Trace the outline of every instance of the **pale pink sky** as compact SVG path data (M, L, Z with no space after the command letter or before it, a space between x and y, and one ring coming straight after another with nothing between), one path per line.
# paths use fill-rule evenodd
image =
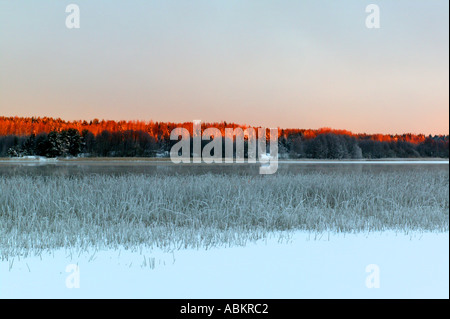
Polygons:
M65 3L46 0L33 3L20 1L0 1L0 116L52 116L70 120L79 119L146 120L182 122L196 119L289 128L312 128L329 127L367 133L402 133L449 134L448 0L426 1L376 1L380 8L381 29L365 28L365 3L358 1L271 1L267 0L229 1L126 1L77 1L81 11L81 28L69 30L65 26Z

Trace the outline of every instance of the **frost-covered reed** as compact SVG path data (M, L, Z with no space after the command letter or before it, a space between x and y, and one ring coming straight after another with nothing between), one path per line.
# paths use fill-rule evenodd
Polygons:
M270 176L221 175L215 174L172 176L154 176L127 174L115 176L108 175L62 176L14 176L0 177L0 259L62 247L133 247L145 245L167 248L202 247L243 244L247 241L262 238L272 231L301 230L316 232L330 231L347 232L389 230L409 231L414 230L437 231L449 231L449 177L448 168L434 171L425 170L377 172L347 172L288 174L278 174Z

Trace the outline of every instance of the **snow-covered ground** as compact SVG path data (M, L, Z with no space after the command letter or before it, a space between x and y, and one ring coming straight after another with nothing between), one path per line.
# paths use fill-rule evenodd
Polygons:
M133 252L125 249L82 252L60 250L50 253L44 253L39 257L30 257L0 262L0 298L7 298L449 298L449 233L417 233L409 234L390 232L382 232L366 234L326 234L319 235L297 232L289 240L280 241L275 237L242 247L217 248L196 250L192 249L165 252L143 248ZM378 283L379 287L367 288Z
M0 160L0 163L17 163L21 164L36 163L44 164L45 163L54 163L58 162L58 158L49 158L42 156L24 156L20 157L17 157L9 158L6 160Z
M386 160L278 160L278 163L283 164L369 164L373 165L388 164L397 164L406 165L404 164L413 165L423 164L432 165L448 165L449 161L444 159L440 160L423 160L415 159L407 160L390 159Z

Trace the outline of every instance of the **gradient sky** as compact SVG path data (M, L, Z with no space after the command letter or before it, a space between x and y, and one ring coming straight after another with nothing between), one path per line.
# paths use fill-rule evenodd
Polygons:
M328 127L350 130L357 133L402 133L449 134L449 4L447 0L367 0L342 1L235 0L81 1L42 0L38 1L0 0L0 116L49 116L72 120L78 119L147 120L181 122L196 119L289 128L313 128ZM81 12L81 29L67 29L65 7L71 3L79 4ZM366 5L376 3L380 6L381 29L366 29Z

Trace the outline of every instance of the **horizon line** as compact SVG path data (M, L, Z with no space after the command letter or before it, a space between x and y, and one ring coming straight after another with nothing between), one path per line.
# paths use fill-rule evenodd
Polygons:
M145 119L121 119L121 120L101 118L96 117L89 119L73 119L69 120L61 117L47 116L26 116L10 115L12 116L4 115L0 115L0 119L3 118L35 119L43 119L45 118L55 120L60 120L67 123L74 122L92 122L96 120L100 122L142 122L147 124L152 123L190 124L197 120L200 120L202 124L233 124L240 127L251 127L255 128L260 127L268 129L272 127L269 126L253 125L245 123L240 123L224 120L217 121L194 119L187 121L180 121ZM340 131L352 134L353 135L379 135L398 136L411 134L417 136L449 136L449 132L440 134L404 132L400 133L383 133L355 132L344 128L336 128L329 126L323 126L316 128L286 127L277 126L271 128L276 128L280 130L294 130L317 131L323 130Z

